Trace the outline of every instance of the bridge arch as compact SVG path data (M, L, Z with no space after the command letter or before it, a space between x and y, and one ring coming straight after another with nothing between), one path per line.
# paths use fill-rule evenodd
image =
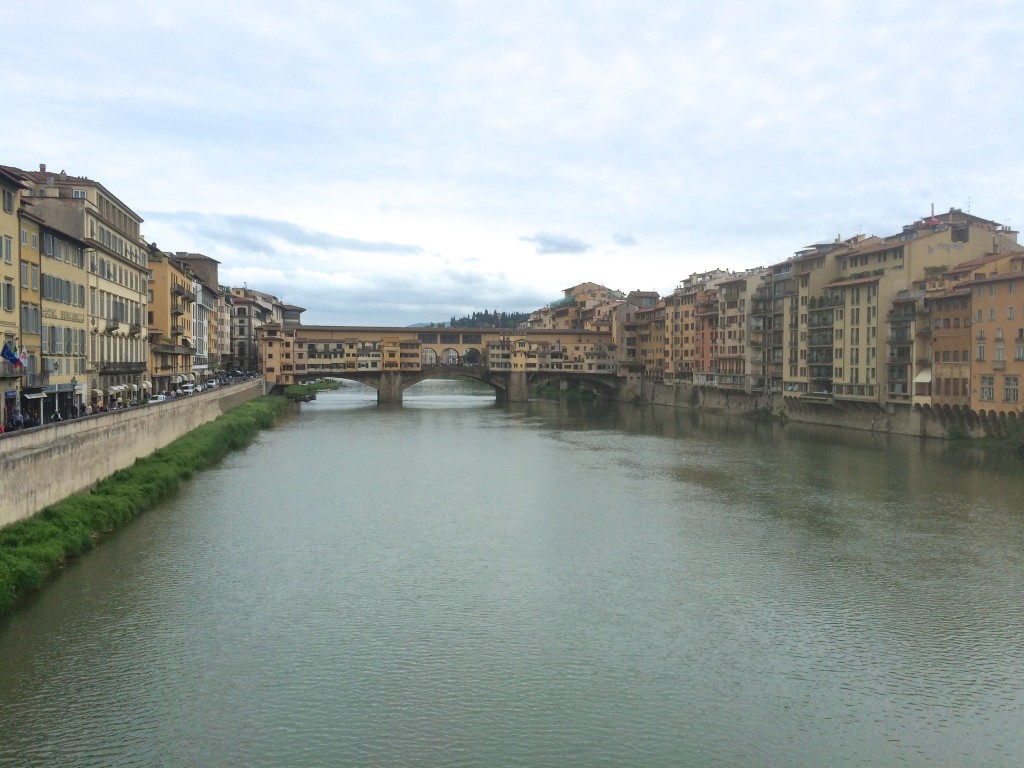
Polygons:
M422 354L421 358L423 366L433 366L438 364L438 357L436 352L433 348L427 347L422 347Z

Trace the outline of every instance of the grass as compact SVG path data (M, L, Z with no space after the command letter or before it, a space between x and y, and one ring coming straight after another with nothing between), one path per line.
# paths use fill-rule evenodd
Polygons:
M312 395L319 391L339 389L340 383L335 380L328 379L305 384L295 384L285 387L284 392L284 396L290 399L297 399Z
M27 594L41 586L47 578L69 559L90 550L99 539L176 493L182 483L197 471L213 465L230 452L244 446L262 429L268 428L289 403L283 397L262 397L237 407L101 481L90 491L78 493L45 508L34 516L0 529L0 615L9 611Z

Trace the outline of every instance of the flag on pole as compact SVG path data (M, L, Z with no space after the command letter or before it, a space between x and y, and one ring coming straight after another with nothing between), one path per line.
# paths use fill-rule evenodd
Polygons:
M28 361L28 355L26 350L22 344L20 350L19 359L21 365L27 367Z
M22 365L20 358L13 352L7 342L4 342L3 348L0 352L0 357L6 360L16 367Z

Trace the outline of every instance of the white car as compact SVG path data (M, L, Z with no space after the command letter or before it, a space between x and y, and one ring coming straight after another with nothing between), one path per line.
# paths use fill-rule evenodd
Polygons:
M161 394L157 394L148 399L147 403L158 403L167 401L171 399L167 395Z

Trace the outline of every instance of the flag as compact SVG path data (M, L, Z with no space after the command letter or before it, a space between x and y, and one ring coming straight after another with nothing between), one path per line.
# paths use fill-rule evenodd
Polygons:
M22 344L20 349L19 360L21 365L27 367L28 361L28 355L26 350Z
M18 356L12 351L7 342L4 342L3 348L0 352L0 357L6 360L16 367L23 364L22 363Z

